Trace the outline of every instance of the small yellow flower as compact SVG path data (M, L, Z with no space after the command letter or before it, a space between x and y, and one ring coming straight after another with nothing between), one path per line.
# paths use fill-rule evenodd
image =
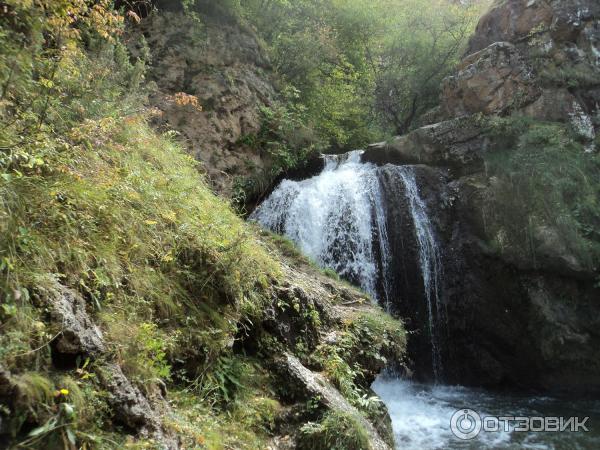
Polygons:
M69 393L68 389L62 388L64 389L60 389L60 394L65 396L69 394Z

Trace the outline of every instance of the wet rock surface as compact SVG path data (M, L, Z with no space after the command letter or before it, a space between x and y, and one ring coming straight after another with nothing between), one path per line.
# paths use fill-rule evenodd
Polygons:
M490 231L502 213L494 193L501 181L489 174L484 163L486 153L501 149L502 141L488 133L489 120L495 116L523 115L535 119L569 124L579 135L587 151L596 151L594 140L598 130L598 91L600 87L600 68L598 54L600 3L589 0L546 1L536 0L504 0L496 2L480 22L456 74L444 81L441 103L444 120L415 130L390 142L370 145L362 160L379 164L425 164L430 168L420 172L419 186L427 202L443 252L443 300L447 313L447 341L442 349L445 381L495 387L514 387L583 393L600 393L600 368L597 350L599 346L600 289L596 286L597 270L581 261L565 243L565 237L552 224L532 228L527 248L513 243L510 251L500 252L491 245ZM409 345L410 353L416 373L427 371L427 364L417 359L428 358L426 340L417 335ZM413 308L407 326L412 329L423 323L424 309ZM395 232L409 242L412 238L398 225ZM399 315L410 314L399 298ZM499 236L510 243L511 236ZM410 251L411 243L403 245Z

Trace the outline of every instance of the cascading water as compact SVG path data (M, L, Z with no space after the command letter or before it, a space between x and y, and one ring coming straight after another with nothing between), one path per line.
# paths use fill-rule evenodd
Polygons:
M266 201L262 203L250 217L269 229L284 234L294 241L304 252L321 266L333 269L341 276L359 285L372 296L377 297L377 285L379 269L373 246L374 239L372 221L374 211L372 198L379 196L377 179L371 165L360 164L360 152L351 152L345 155L327 156L325 167L320 175L300 182L284 180Z
M358 285L389 309L394 301L392 264L393 256L390 248L384 191L381 179L381 169L373 164L360 162L361 151L355 151L342 155L325 155L325 169L318 175L303 181L284 180L250 217L272 231L284 234L294 241L304 252L321 266L333 269L341 276ZM423 290L427 305L429 336L431 341L433 374L436 380L441 376L442 367L437 323L441 316L440 288L441 266L439 249L425 203L420 196L413 166L387 166L385 170L402 183L404 193L413 223L412 227L418 247L418 264L423 282Z
M414 166L378 166L360 163L360 150L343 155L325 157L325 168L319 175L303 181L284 180L250 217L273 231L287 235L308 255L322 266L331 268L350 281L359 285L390 310L397 306L400 295L407 304L403 316L418 315L421 310L426 314L422 330L428 334L433 374L438 381L442 375L442 361L440 356L444 325L445 310L440 297L442 290L442 273L441 254L426 204L420 194ZM389 408L397 449L431 450L446 449L499 449L514 450L524 448L551 450L565 448L600 449L600 433L524 433L515 431L514 427L494 433L482 433L470 442L459 439L451 433L450 422L457 409L471 408L488 415L540 415L541 410L551 415L563 414L570 415L575 411L588 411L594 420L600 420L600 406L596 403L575 403L544 397L501 396L480 390L452 386L420 384L385 375L378 378L372 387ZM419 294L425 305L418 305ZM407 268L412 263L416 270Z
M434 379L440 380L442 368L440 353L438 322L442 317L442 310L440 296L442 266L439 248L428 214L426 206L419 193L414 172L409 166L400 166L395 168L406 189L406 195L410 203L410 209L418 242L420 266L423 279L425 296L427 301L428 315L428 325L431 339Z

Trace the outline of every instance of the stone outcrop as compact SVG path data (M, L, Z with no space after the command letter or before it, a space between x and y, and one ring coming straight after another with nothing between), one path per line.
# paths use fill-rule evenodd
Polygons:
M101 383L108 393L108 401L113 410L117 420L141 436L154 439L162 448L167 450L179 448L176 438L164 431L159 408L168 409L168 405L164 401L150 403L146 397L123 373L119 364L110 363L103 366L98 372Z
M440 122L419 128L392 141L369 146L362 157L364 161L380 164L426 164L430 169L418 171L420 188L431 210L444 251L444 302L447 308L448 338L443 354L447 381L467 384L587 392L600 392L600 365L597 360L597 349L600 345L599 308L598 268L582 260L568 243L566 236L550 223L538 223L531 227L525 244L496 223L509 213L498 194L505 182L490 174L485 165L486 155L503 149L502 138L489 131L494 116L522 115L536 120L561 122L576 131L587 152L598 151L597 136L600 124L600 2L591 0L498 0L481 20L456 73L444 81L440 108L429 115ZM420 351L409 343L410 355L414 358ZM414 365L418 373L421 365L417 359Z
M493 114L522 114L536 119L569 122L587 143L587 150L592 152L600 121L600 3L588 0L497 0L487 14L480 20L475 35L471 38L465 58L459 65L457 73L443 81L441 102L443 114L450 118L476 113Z
M418 128L406 135L395 137L392 141L373 144L368 147L361 157L362 161L378 164L390 163L395 164L423 164L440 167L450 167L460 173L471 172L483 168L483 162L480 151L485 149L487 141L483 133L483 126L484 122L482 118L473 116L454 119Z
M295 388L303 393L307 400L312 397L317 398L328 409L349 414L356 418L368 434L370 442L370 450L391 450L391 448L379 434L373 425L353 406L321 375L306 368L297 358L290 354L285 354L279 364L281 371Z
M36 296L41 303L47 306L49 313L48 321L61 330L50 343L53 364L59 369L74 368L78 357L97 359L102 357L97 371L101 385L108 393L108 399L117 420L142 437L154 439L164 450L178 449L177 439L165 428L160 414L170 408L161 395L156 395L151 400L131 383L117 363L111 362L103 362L107 359L108 349L101 331L87 312L85 300L79 293L58 283L49 286L37 287ZM10 374L0 367L0 403L8 403L2 400L18 390L18 387L10 381ZM0 426L0 436L3 431Z
M295 390L304 400L295 399L288 404L283 393L281 400L285 411L295 411L289 420L283 415L275 420L284 423L273 430L272 448L289 448L302 425L313 419L307 411L306 400L318 395L325 410L342 411L355 417L369 435L373 450L389 449L392 439L390 420L383 406L368 419L351 404L325 376L309 368L290 352L302 345L304 357L325 345L330 346L342 345L339 340L352 322L366 314L372 320L379 320L382 313L363 293L327 277L303 259L298 260L279 255L282 271L281 278L272 282L273 303L265 306L267 311L263 320L258 323L241 326L242 334L231 345L250 354L265 350L259 347L258 340L268 334L270 342L277 342L290 351L282 361L280 353L270 355L264 365L272 370L273 379L281 380L282 391ZM181 444L176 432L165 423L165 417L173 411L166 399L166 387L146 385L143 389L131 379L114 358L110 342L106 340L83 296L75 290L57 282L36 288L34 301L47 312L43 320L58 331L49 344L53 369L61 372L77 370L77 360L93 359L94 384L103 392L112 422L122 428L123 432L155 443L158 448L169 450L179 449ZM355 382L366 391L383 366L387 357L399 359L404 351L404 345L397 345L396 336L369 343L373 348L366 349L366 340L357 340L351 367L360 367L360 379ZM11 439L8 435L13 424L11 417L20 411L21 388L14 375L0 365L0 402L5 408L0 414L0 446ZM29 414L30 423L36 424L37 418Z
M540 96L540 88L534 84L532 70L525 62L518 49L512 44L508 42L497 42L467 57L461 62L455 75L445 79L442 88L442 108L449 117L458 117L481 112L485 114L502 114L517 109L521 106L530 103Z
M96 357L105 351L105 347L101 331L92 321L87 313L85 300L76 292L61 285L57 285L50 289L43 289L43 297L50 307L52 321L59 324L61 331L53 343L53 352L74 360L76 356Z
M254 177L263 177L271 163L268 155L244 143L244 138L258 133L262 125L261 108L272 104L277 95L270 70L270 64L254 33L231 19L207 10L202 16L202 25L179 11L162 10L160 14L151 14L132 30L132 42L140 42L140 36L144 35L153 56L148 72L151 104L160 111L155 120L157 126L177 130L189 152L201 163L213 188L220 194L231 197L236 180ZM197 98L198 105L178 101L176 96L182 93ZM141 54L144 49L134 47L133 54Z

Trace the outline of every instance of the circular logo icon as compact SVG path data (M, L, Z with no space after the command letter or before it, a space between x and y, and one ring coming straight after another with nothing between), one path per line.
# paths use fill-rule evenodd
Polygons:
M454 435L460 439L465 440L469 440L475 438L480 432L482 427L482 423L480 415L472 409L462 409L456 411L452 416L450 423L451 430Z

